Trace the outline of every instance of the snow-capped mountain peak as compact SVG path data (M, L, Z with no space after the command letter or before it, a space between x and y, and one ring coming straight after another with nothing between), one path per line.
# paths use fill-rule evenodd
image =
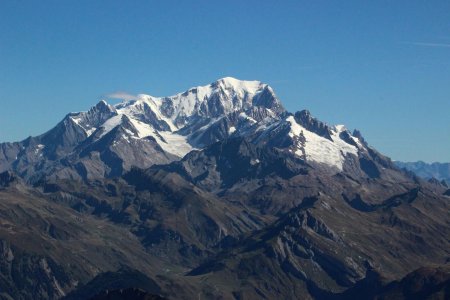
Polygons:
M167 127L170 131L176 131L190 124L190 119L197 118L216 118L236 111L240 111L251 108L253 106L264 106L273 103L282 107L271 88L266 84L259 81L246 81L240 80L230 77L225 77L205 86L200 86L189 89L185 92L176 94L168 97L155 97L144 94L138 95L138 100L131 100L120 103L114 106L119 114L125 114L140 118L144 115L152 115L151 117L161 123L166 123ZM265 102L260 99L259 95L264 93L269 93L266 97Z
M272 90L268 85L258 81L244 81L229 77L225 77L205 86L198 86L169 97L155 97L141 93L137 99L125 101L112 106L103 100L88 112L77 114L71 118L83 128L88 136L99 128L103 128L101 137L120 123L121 115L125 115L132 119L149 124L158 131L176 132L186 127L191 127L195 124L206 123L210 120L216 120L235 112L244 113L256 107L266 108L268 112L264 113L273 116L284 111L284 109ZM92 115L99 114L99 112L108 115L94 121Z
M248 81L240 80L230 77L225 77L205 86L194 87L182 93L167 97L157 97L141 94L135 99L122 102L113 106L102 100L87 112L74 113L70 115L70 119L82 129L88 137L96 133L91 140L100 140L112 130L119 126L123 128L123 132L131 138L138 139L152 136L160 146L169 153L182 157L198 145L205 145L233 134L240 131L239 125L246 127L266 118L273 121L279 113L285 111L272 89L268 85L258 81ZM180 144L169 147L167 141Z
M314 118L305 110L291 114L286 112L270 86L259 81L245 81L226 76L208 85L195 87L169 97L156 97L140 93L135 99L112 105L103 100L86 112L71 113L52 130L36 138L35 144L45 145L39 159L49 158L54 161L64 158L70 154L71 160L79 156L82 164L88 164L84 167L95 173L105 172L112 175L120 173L134 165L145 168L157 163L165 163L181 158L194 149L203 149L219 141L233 137L242 137L258 144L264 144L291 153L308 162L328 166L337 171L342 171L348 156L356 156L368 146L359 134L352 135L343 125L330 126ZM75 171L70 171L71 176L80 169L78 165ZM20 162L20 154L14 152L10 156L18 156ZM122 166L117 166L117 161L122 162Z
M255 94L256 93L268 85L266 84L265 84L260 81L249 81L241 80L231 77L225 77L218 80L212 84L213 86L217 85L221 85L222 86L226 89L235 91L235 92L243 94L246 93L251 93Z
M353 144L345 140L341 137L341 133L346 131L345 127L341 126L336 126L328 132L330 133L329 138L325 137L318 133L309 130L297 122L294 116L289 116L286 120L290 125L290 129L289 136L295 140L293 147L296 155L305 157L308 160L334 167L341 171L343 170L343 165L347 155L352 155L357 156L358 154L357 138L349 137L353 140Z
M214 118L234 112L244 110L249 108L254 104L253 101L258 94L262 93L264 89L267 85L257 81L243 81L228 77L218 80L209 85L192 88L185 92L169 97L160 98L160 110L164 116L171 119L173 124L179 129L187 125L189 118L201 117L205 118Z

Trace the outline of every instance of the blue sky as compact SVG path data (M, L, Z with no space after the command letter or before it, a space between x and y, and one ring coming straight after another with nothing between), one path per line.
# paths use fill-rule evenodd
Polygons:
M318 118L332 124L346 124L349 129L359 128L368 142L382 152L397 160L450 161L450 1L382 1L250 1L91 1L24 1L0 0L0 141L14 141L42 133L52 127L70 111L86 110L106 95L120 91L132 94L145 93L157 96L164 96L183 91L192 86L203 85L225 76L263 81L271 85L289 111L308 109Z

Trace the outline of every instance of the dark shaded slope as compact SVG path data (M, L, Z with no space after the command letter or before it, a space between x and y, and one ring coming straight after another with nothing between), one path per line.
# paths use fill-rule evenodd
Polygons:
M129 289L124 289L108 291L105 291L89 299L91 300L162 300L166 299L156 295L154 295L146 292L139 289L131 288L127 288Z
M277 176L283 179L287 179L299 174L306 174L307 170L306 164L299 158L292 155L288 155L274 148L258 146L241 137L237 137L215 143L202 151L193 151L180 161L166 166L155 166L154 169L161 168L170 172L174 172L179 174L194 184L207 190L216 192L230 188L240 181L247 181L255 179L263 179L267 177Z
M227 205L216 196L201 189L188 182L179 175L162 170L152 169L146 171L139 169L132 169L123 179L81 182L67 181L61 181L42 183L42 190L50 197L59 203L87 215L93 215L126 228L138 238L147 251L162 261L192 267L214 252L213 247L226 237L235 237L243 233L263 227L269 222L270 218L257 216L251 209L240 206Z
M355 299L382 299L391 300L389 299L420 300L427 299L444 300L450 298L450 266L420 268L408 274L400 280L387 283L380 274L374 271L369 271L364 279L359 282L353 287L341 294L330 294L328 293L322 294L322 299L338 300Z
M414 200L402 202L397 206L385 205L368 212L356 210L340 199L334 199L325 195L311 198L304 198L302 203L272 225L242 241L207 263L192 271L189 275L207 277L209 283L222 284L225 277L228 282L246 282L233 291L242 297L256 297L293 299L309 295L320 300L327 293L339 293L352 287L365 277L367 270L374 268L389 280L399 278L424 265L446 264L450 255L448 212L450 208L448 201L426 193L415 193ZM386 203L392 202L387 198ZM428 204L434 202L432 207Z
M1 243L0 278L1 294L16 299L58 299L74 288L79 283L89 280L99 272L114 271L122 265L127 265L151 274L151 270L157 268L159 262L151 258L144 250L137 238L131 235L125 230L108 222L78 213L74 210L59 204L52 202L35 190L17 183L0 190L0 237Z
M161 289L158 284L139 271L124 268L114 272L108 272L98 275L93 279L84 285L78 288L62 299L66 300L89 299L164 299L158 295L161 293Z

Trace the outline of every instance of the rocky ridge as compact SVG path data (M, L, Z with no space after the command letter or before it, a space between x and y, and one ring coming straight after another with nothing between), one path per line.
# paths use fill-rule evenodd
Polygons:
M352 133L343 126L332 126L316 119L306 110L291 114L285 110L271 88L265 84L225 78L206 86L194 88L171 97L159 98L143 95L134 100L111 106L103 100L87 112L69 114L55 128L44 134L21 142L0 144L0 195L0 239L2 243L0 277L1 297L17 299L73 299L108 295L107 290L176 299L208 298L235 299L313 298L320 299L352 299L356 294L371 297L385 295L386 299L405 299L412 295L435 295L445 300L450 248L450 229L448 186L424 180L397 167L391 160L370 147L358 131ZM432 283L419 285L416 277L431 279Z

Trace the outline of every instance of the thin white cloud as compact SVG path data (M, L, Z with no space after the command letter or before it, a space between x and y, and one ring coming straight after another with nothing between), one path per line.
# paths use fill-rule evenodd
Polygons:
M408 42L404 44L407 44L416 46L429 47L435 47L446 48L450 48L450 44L448 43L438 43L420 42Z
M134 95L126 92L120 91L116 91L118 92L114 92L106 95L104 95L108 98L126 100L124 101L135 100L139 97L136 95Z

